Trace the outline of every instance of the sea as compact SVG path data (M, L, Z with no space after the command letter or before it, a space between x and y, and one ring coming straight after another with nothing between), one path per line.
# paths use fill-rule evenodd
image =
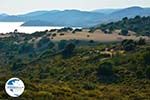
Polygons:
M59 27L55 26L57 27L53 26L20 26L24 23L22 22L0 22L0 34L5 34L11 32L15 32L13 31L17 29L18 32L24 33L31 34L37 31L42 31L54 29L60 29L64 27Z

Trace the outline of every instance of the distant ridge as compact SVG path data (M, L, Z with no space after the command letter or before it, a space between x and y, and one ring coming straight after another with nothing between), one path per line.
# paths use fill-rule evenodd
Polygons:
M141 16L150 16L150 8L144 8L136 6L131 7L122 9L100 9L92 11L88 11L72 10L67 10L61 11L57 10L47 11L39 11L31 12L26 14L18 15L11 15L11 16L6 14L4 17L4 15L0 15L0 21L7 22L26 22L22 25L25 26L30 26L34 25L41 26L59 26L76 27L89 27L94 26L98 24L111 22L113 21L117 21L123 18L124 17L132 18L138 15ZM35 22L38 21L40 22Z
M110 14L119 10L122 10L120 9L97 9L92 11L93 12L102 13L106 14Z
M150 10L147 10L143 8L139 7L129 7L131 8L122 9L118 11L112 13L111 15L117 16L126 17L127 16L132 17L136 15L141 15L139 14L144 15L149 15L150 14Z

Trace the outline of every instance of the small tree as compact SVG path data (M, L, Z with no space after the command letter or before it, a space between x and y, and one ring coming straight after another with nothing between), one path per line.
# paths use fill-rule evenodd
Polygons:
M62 53L64 57L70 57L72 55L75 48L75 45L73 43L69 43L71 44L68 44L65 48Z
M128 30L126 29L122 29L120 34L126 36L128 35Z
M90 33L94 33L96 29L97 28L91 27L93 28L90 28L88 32Z
M140 38L138 42L138 45L145 45L146 44L145 40L146 39Z
M0 49L4 48L5 47L5 43L4 43L0 41Z
M125 17L121 20L126 21L128 20L128 17Z
M43 37L41 40L40 39L38 43L37 41L37 49L35 50L43 50L49 48L50 49L54 47L56 45L47 37Z
M12 72L13 71L17 71L21 70L24 66L24 65L21 61L17 61L13 63L11 67Z
M150 32L146 31L147 32L144 32L146 36L150 36Z
M74 29L72 32L72 33L81 32L82 32L82 29Z
M144 64L149 65L150 65L150 52L148 51L149 52L145 52L143 56Z
M34 51L33 44L27 43L25 43L21 45L19 49L19 53L33 53Z
M49 42L51 40L49 38L45 37L42 38L42 40L41 38L37 44L38 47L40 47L45 44Z
M113 73L112 64L108 62L103 62L105 63L100 64L98 71L98 75L103 76L109 76L113 75Z
M144 78L144 74L143 71L139 70L137 70L136 73L137 78L142 79L140 78Z
M115 29L111 26L109 29L109 33L113 33L111 32Z
M150 68L149 66L146 70L146 76L149 80L150 78Z
M94 40L90 40L89 43L94 43Z
M61 40L58 44L58 49L60 50L64 49L67 43L67 41L65 40Z
M136 46L136 43L132 40L126 40L128 39L122 41L122 45L124 50L129 51L134 50Z

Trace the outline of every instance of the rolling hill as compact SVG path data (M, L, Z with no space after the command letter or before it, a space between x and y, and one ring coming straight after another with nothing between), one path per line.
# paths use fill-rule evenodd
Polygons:
M75 27L88 27L93 26L99 24L111 22L113 21L117 21L123 18L124 17L130 17L128 18L134 17L138 15L143 16L149 16L150 14L150 8L132 7L128 7L130 8L120 9L106 9L90 11L71 10L67 10L61 11L57 10L47 11L38 11L25 14L21 15L14 15L8 16L10 15L5 16L1 16L0 14L0 21L15 22L26 22L22 25L25 26L30 26L34 25L41 26L58 26ZM39 22L35 22L37 21L39 21ZM38 25L37 23L39 23Z
M104 31L104 32L109 31L108 33L112 33L112 31L117 30L122 30L127 31L124 33L127 35L126 33L128 33L128 31L132 31L135 32L140 35L145 35L150 36L150 26L149 28L150 24L150 16L145 17L145 16L143 17L137 16L133 18L128 18L126 17L121 20L116 22L112 22L107 24L98 25L90 29L93 29L91 30L100 29Z
M106 14L110 14L117 11L122 10L120 9L95 9L97 10L93 10L93 12L102 13Z
M117 11L110 14L110 16L112 20L117 20L124 17L129 17L129 18L137 16L137 15L142 16L149 16L150 14L150 9L148 8L144 8L146 9L139 7L129 7L131 8L122 9Z
M17 99L21 100L84 100L149 100L150 86L150 42L145 42L142 38L138 41L130 40L123 40L122 42L118 42L96 43L96 41L65 40L57 42L52 41L49 37L50 34L47 32L37 32L32 34L23 34L18 33L9 37L4 38L0 38L0 99L5 100L12 100L12 97L9 97L4 90L5 82L11 77L18 76L25 84L25 90L23 94ZM113 57L109 54L112 50ZM104 51L107 49L109 51ZM37 40L34 39L37 38Z

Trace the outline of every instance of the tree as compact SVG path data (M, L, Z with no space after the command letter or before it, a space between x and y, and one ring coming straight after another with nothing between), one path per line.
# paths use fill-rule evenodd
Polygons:
M43 46L48 45L45 47L51 48L55 45L54 44L49 38L45 37L43 37L37 44L38 49L39 48Z
M137 70L136 73L137 78L139 79L144 78L144 75L143 71L139 70Z
M150 52L148 51L149 52L145 52L143 56L144 64L149 65L150 65Z
M103 63L99 65L98 72L99 73L97 73L100 81L106 83L110 83L120 81L118 79L120 78L115 74L113 70L113 66L112 63L108 62L103 62Z
M18 60L14 61L11 67L12 72L13 71L17 71L21 70L24 66L24 64L23 64L21 59L16 59Z
M122 29L120 34L126 36L128 35L128 30L126 29Z
M5 45L6 44L0 41L0 49L4 48Z
M64 49L67 43L67 41L65 40L61 40L58 44L58 49L60 50Z
M81 32L82 32L82 29L74 29L72 33Z
M146 44L145 40L146 39L140 38L138 42L138 45L145 45Z
M60 29L56 32L60 33L58 32L63 32L72 31L73 29L69 27L65 27Z
M112 32L114 29L112 25L110 28L109 26L109 33L113 33Z
M100 64L98 71L98 75L103 76L109 76L113 75L113 73L112 64L108 62L103 62L105 63Z
M90 28L88 32L90 33L94 33L96 29L97 28L91 27L93 28Z
M146 30L145 34L146 36L150 36L150 32L147 32Z
M90 40L89 43L94 43L94 40Z
M129 51L134 50L136 46L136 43L132 40L126 40L128 39L122 41L122 45L124 50Z
M121 20L126 21L128 20L128 17L125 17Z
M150 68L149 66L146 70L146 76L149 80L150 78Z
M70 57L72 55L75 48L75 45L73 43L69 43L71 44L68 44L65 48L62 53L64 57Z
M15 28L14 33L18 33L18 30L16 29Z
M56 45L51 41L49 41L47 46L48 48L52 48Z
M134 20L135 19L136 20L140 20L142 18L139 16L135 16Z
M21 45L19 49L19 53L33 53L34 51L33 44L27 43L25 43Z
M50 38L44 37L42 39L41 38L37 44L38 47L40 47L44 44L49 42L51 40L49 39Z

